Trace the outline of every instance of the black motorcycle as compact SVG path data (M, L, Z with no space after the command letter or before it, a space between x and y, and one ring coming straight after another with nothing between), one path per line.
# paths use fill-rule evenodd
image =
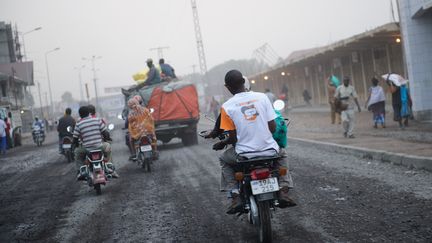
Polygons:
M271 223L272 213L276 208L278 204L278 200L279 182L278 177L283 176L287 174L287 168L274 166L280 158L275 150L274 156L256 157L247 159L246 155L250 152L244 153L238 155L237 161L235 177L238 182L239 193L243 203L243 208L239 215L244 214L248 214L248 221L258 228L260 242L272 242L272 228Z
M73 161L74 159L74 155L73 142L73 138L70 136L64 136L62 139L62 145L61 143L62 149L62 153L66 158L69 163Z

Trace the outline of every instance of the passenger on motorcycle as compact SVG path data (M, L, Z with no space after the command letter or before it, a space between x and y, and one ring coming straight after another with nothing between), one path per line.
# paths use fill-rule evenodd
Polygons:
M149 109L144 106L140 105L139 98L132 97L128 102L128 106L130 110L128 116L128 128L131 146L133 146L142 136L151 135L152 139L151 147L153 151L154 159L158 159L157 143L157 139L156 139L154 122L153 118Z
M38 131L41 133L42 137L45 137L44 128L44 123L42 121L41 122L37 116L35 118L34 116L34 121L32 125L32 135L35 142L36 140L35 134L37 130Z
M75 160L78 172L77 179L80 180L84 179L81 174L79 170L80 166L83 164L85 157L87 151L94 149L102 149L104 155L107 159L107 161L112 163L111 152L111 145L107 142L103 142L103 140L107 141L111 141L110 135L105 125L100 118L94 118L90 116L89 108L87 106L83 106L79 108L79 114L81 118L76 124L74 129L73 136L75 148ZM115 178L118 178L118 175L114 168L108 168L110 169L109 173ZM79 138L82 142L82 146L79 146Z
M74 127L76 122L74 118L71 115L71 110L70 108L66 108L65 113L63 117L59 119L57 129L59 137L59 153L62 153L63 151L62 146L62 142L63 138L67 136L72 137L72 133L71 133L67 131L67 127L71 126L73 130Z
M267 96L263 93L249 91L247 92L244 85L245 80L240 72L236 70L230 70L225 77L225 86L234 96L223 104L221 110L221 115L220 128L229 132L229 137L213 145L213 150L220 150L224 148L229 144L234 144L236 145L226 150L220 157L220 163L222 168L221 183L221 190L230 192L232 197L232 201L227 211L228 214L233 214L239 211L242 207L242 202L240 197L234 170L238 154L246 152L261 151L254 153L254 156L271 156L278 152L281 158L276 165L277 167L282 166L288 168L288 163L285 150L279 147L272 135L276 128L275 118L277 117L275 112ZM279 183L281 187L279 197L279 207L283 208L296 205L288 196L288 190L294 186L290 175L288 172L287 175L279 177Z
M88 105L90 116L94 118L97 118L96 111L96 107L94 105L90 104ZM107 123L104 118L100 118L105 125L107 125Z

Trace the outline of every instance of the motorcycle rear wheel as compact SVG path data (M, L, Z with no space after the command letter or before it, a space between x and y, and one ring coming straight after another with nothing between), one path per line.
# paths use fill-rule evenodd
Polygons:
M151 163L150 158L149 160L148 158L144 160L145 167L145 171L147 172L151 172L151 164L150 166Z
M68 164L69 163L72 161L72 156L71 151L67 151L66 154Z
M272 234L271 217L270 206L268 201L261 201L263 202L258 202L259 218L259 234L260 242L272 243Z
M95 184L94 187L95 191L96 189L96 194L99 195L101 195L101 184Z

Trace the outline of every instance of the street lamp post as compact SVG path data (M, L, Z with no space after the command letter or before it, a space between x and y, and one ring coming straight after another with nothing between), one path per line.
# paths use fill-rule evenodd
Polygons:
M23 55L25 58L26 61L27 59L25 44L24 36L27 34L31 33L35 31L41 30L42 28L43 27L38 27L34 29L23 33L22 32L21 37L23 44L24 55Z
M81 102L84 101L83 87L82 83L82 79L81 72L84 67L85 69L85 65L83 65L79 67L74 67L75 70L78 70L79 79L80 95L80 100Z
M21 33L21 37L23 46L24 53L23 54L24 60L27 61L27 56L26 52L25 41L24 36L28 34L42 29L42 27L38 27L33 29L32 30ZM28 65L25 66L26 78L29 78L30 75L29 74ZM30 80L26 80L29 81L29 82L25 89L25 93L26 92L30 93L30 86L27 86L29 85L31 81ZM33 104L31 107L32 115L33 113Z
M46 68L47 74L48 85L50 98L50 115L53 115L54 109L53 111L54 106L53 108L52 92L51 87L49 74L48 59L48 54L57 51L61 49L58 47L54 49L46 52L45 55Z
M101 56L97 56L93 55L91 58L87 58L83 57L82 59L84 60L91 61L92 64L93 78L95 93L96 107L100 106L99 105L98 98L98 92L96 72L95 65L95 60L98 59L102 58Z

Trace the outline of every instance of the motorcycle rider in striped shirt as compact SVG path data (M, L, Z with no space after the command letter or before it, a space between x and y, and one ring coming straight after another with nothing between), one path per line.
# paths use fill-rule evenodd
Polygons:
M103 121L99 118L91 117L90 112L88 106L83 106L79 108L79 114L81 118L76 124L74 129L73 136L75 148L75 160L77 167L78 171L77 180L83 180L84 178L79 169L82 165L87 151L95 149L101 149L103 152L105 157L108 158L108 162L111 162L111 145L107 142L102 141L111 141L110 135ZM109 173L111 173L112 177L117 178L119 177L114 168L109 168ZM79 145L79 140L83 141L80 147Z

